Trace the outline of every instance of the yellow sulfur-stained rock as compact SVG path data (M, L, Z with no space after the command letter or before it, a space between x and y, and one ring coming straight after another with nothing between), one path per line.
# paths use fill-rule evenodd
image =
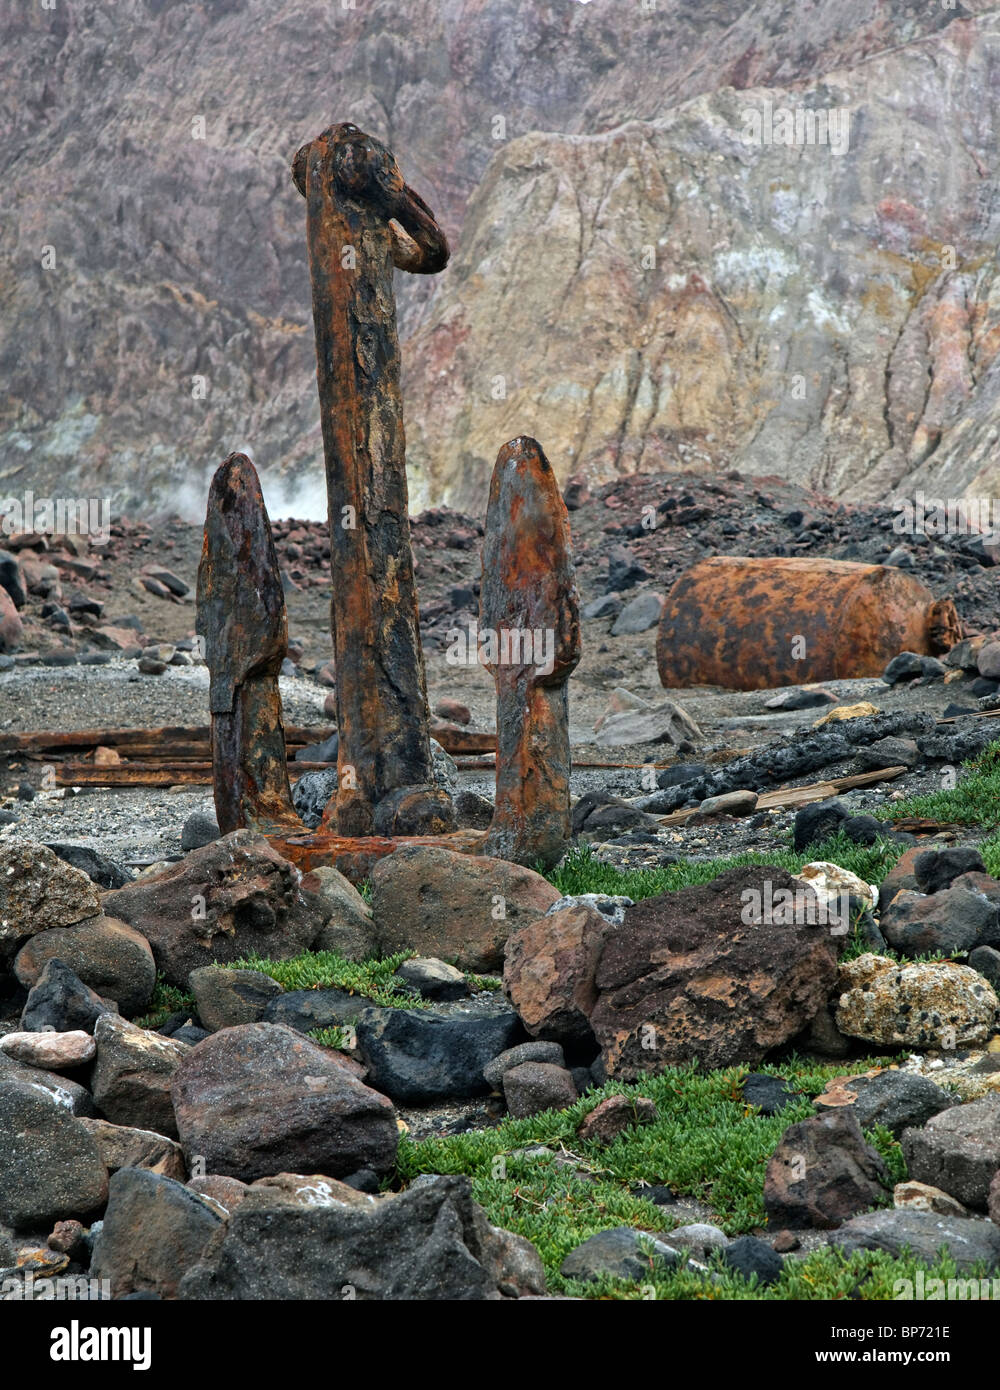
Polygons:
M945 962L900 964L888 958L868 953L841 965L838 981L840 997L836 1012L836 1026L846 1035L889 1046L897 1045L948 1051L985 1043L996 1026L999 1008L996 994L982 975L970 968Z

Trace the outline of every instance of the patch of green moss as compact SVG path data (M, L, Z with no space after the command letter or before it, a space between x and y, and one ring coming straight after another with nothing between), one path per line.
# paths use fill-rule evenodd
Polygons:
M846 1258L828 1247L786 1262L780 1281L765 1290L713 1260L717 1282L694 1272L655 1273L639 1283L613 1279L585 1282L564 1279L558 1271L567 1254L594 1233L621 1225L662 1233L687 1220L641 1197L642 1185L665 1185L710 1207L719 1226L732 1236L760 1230L764 1226L763 1181L767 1161L788 1125L815 1114L810 1100L830 1078L843 1072L845 1065L790 1058L758 1069L788 1078L803 1095L779 1115L767 1117L743 1101L739 1088L749 1069L741 1066L712 1072L675 1067L630 1086L612 1082L566 1109L519 1120L507 1119L493 1129L415 1142L402 1137L398 1165L404 1182L421 1173L465 1173L471 1178L474 1195L493 1223L531 1239L544 1261L550 1290L587 1298L638 1299L892 1299L894 1283L924 1268L929 1277L949 1278L956 1272L946 1257L933 1266L865 1251ZM651 1124L627 1131L606 1147L576 1138L582 1118L607 1096L617 1093L654 1100L659 1118ZM889 1132L879 1126L865 1137L884 1156L893 1185L907 1176L902 1151ZM853 1061L851 1070L864 1070L887 1059ZM539 1145L552 1151L542 1156L519 1153Z

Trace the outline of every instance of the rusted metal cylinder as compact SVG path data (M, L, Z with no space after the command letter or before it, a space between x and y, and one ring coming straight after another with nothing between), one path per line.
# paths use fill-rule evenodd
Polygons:
M822 558L761 558L715 557L697 563L679 578L669 593L658 630L657 658L660 681L667 689L709 684L742 691L824 680L879 676L892 657L905 650L928 655L943 651L960 639L960 624L952 601L937 599L919 580L897 568Z

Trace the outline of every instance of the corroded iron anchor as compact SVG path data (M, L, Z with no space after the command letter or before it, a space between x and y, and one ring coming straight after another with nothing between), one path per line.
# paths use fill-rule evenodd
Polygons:
M210 669L214 790L220 829L248 826L268 835L284 855L307 870L331 863L356 880L367 875L374 860L405 843L430 843L546 867L560 859L569 838L569 750L566 683L580 656L579 617L567 514L550 466L537 442L522 436L502 447L493 472L483 553L481 625L498 638L498 651L479 654L494 676L497 692L497 793L494 820L487 832L454 831L450 799L433 785L426 687L409 532L392 265L426 274L443 267L448 247L427 206L404 184L391 154L379 143L350 125L332 127L295 155L294 181L306 196L321 415L327 471L333 585L331 625L336 657L339 744L338 789L317 832L309 833L293 808L287 775L278 676L287 647L287 619L277 559L257 474L246 455L229 455L212 480L198 588L198 623Z
M450 256L447 241L426 204L404 182L392 155L381 143L349 124L333 125L295 154L293 180L305 198L321 422L326 467L332 568L331 628L336 662L339 789L323 820L328 829L353 836L442 833L455 827L448 793L434 786L425 673L411 551L393 266L422 275L441 271Z

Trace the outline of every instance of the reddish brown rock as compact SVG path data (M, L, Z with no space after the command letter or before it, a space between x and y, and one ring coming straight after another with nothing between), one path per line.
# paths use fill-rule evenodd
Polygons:
M879 906L883 911L898 892L904 890L911 892L919 891L914 871L915 864L918 857L926 852L921 845L916 845L906 851L883 879L879 889Z
M193 1191L217 1203L228 1212L232 1211L243 1199L249 1189L248 1185L234 1178L217 1174L208 1174L200 1177L191 1177L186 1185Z
M0 587L0 653L10 653L16 651L21 645L23 638L23 625L13 600L5 588Z
M73 1256L88 1253L85 1241L85 1229L81 1223L74 1219L57 1222L54 1227L46 1242L50 1249Z
M505 992L531 1036L568 1044L593 1043L594 1037L589 1019L599 995L595 983L597 964L606 939L616 928L592 906L577 904L538 918L509 937L505 954L503 978Z
M824 1007L836 979L836 939L820 927L779 923L779 914L758 926L740 919L757 915L756 904L783 890L804 890L783 869L757 866L730 870L710 883L644 900L626 909L624 926L608 938L597 966L595 984L600 996L589 1017L610 1075L628 1080L659 1068L697 1060L706 1068L760 1061L769 1050L791 1040Z
M632 1097L618 1094L609 1097L597 1105L584 1119L577 1130L578 1137L582 1140L592 1140L602 1143L608 1143L628 1129L653 1123L659 1116L655 1102L645 1097Z
M847 1110L837 1110L790 1125L769 1160L765 1174L764 1203L770 1228L780 1230L812 1228L831 1229L884 1199L888 1180L887 1170L879 1154L865 1142L858 1120Z
M467 706L455 699L445 697L438 700L434 707L434 714L445 720L461 726L468 726L471 721L471 713Z
M344 1177L366 1167L380 1174L392 1169L399 1137L391 1101L363 1084L337 1054L282 1025L254 1023L221 1030L193 1048L173 1080L172 1093L181 1141L190 1166L203 1166L209 1172L248 1181L282 1172L323 1172L332 1177Z
M156 967L149 943L141 932L111 916L102 914L65 927L56 927L38 934L25 943L14 960L14 972L21 984L30 990L38 981L50 960L61 960L92 990L104 999L113 1000L127 1016L140 1013L149 1003L156 981Z
M157 967L169 983L185 988L191 970L214 962L227 963L254 951L267 958L286 959L311 946L330 916L318 898L301 890L299 872L278 854L263 837L241 829L192 852L154 876L143 879L105 896L104 908L132 925L149 941Z
M500 970L508 937L526 924L542 916L561 894L545 878L529 869L497 859L469 855L428 845L412 845L399 849L377 862L371 873L373 914L379 952L387 955L404 949L453 962L461 969L484 973Z

